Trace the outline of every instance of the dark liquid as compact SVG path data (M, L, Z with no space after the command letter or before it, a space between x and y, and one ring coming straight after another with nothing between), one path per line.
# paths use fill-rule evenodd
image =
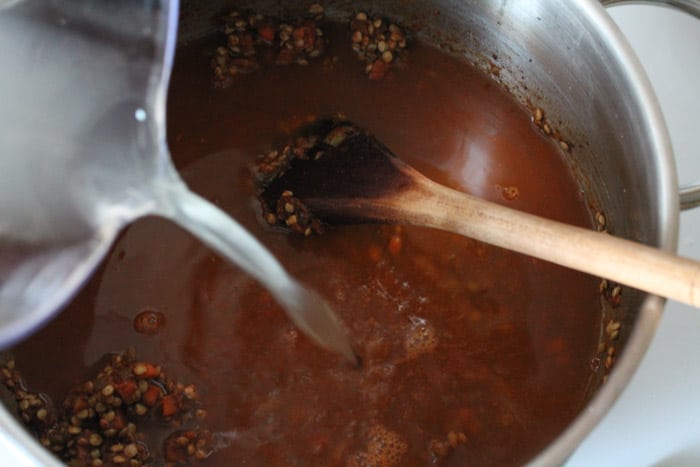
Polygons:
M446 465L521 464L542 449L576 416L590 396L592 376L589 363L596 350L600 321L598 286L596 279L453 235L420 228L385 226L357 226L332 229L323 236L306 239L270 230L258 216L249 169L256 155L286 141L293 130L307 120L343 112L354 122L371 130L400 157L434 180L525 211L587 227L590 219L578 187L559 151L532 126L528 113L492 81L470 67L427 46L414 43L405 68L396 68L381 82L369 82L348 47L345 27L327 32L337 64L281 67L266 66L263 71L240 77L229 90L212 88L208 54L212 43L195 44L179 49L168 104L169 143L174 159L188 185L242 222L274 252L292 273L328 298L349 328L364 362L361 369L350 368L343 360L316 347L294 329L284 313L263 288L172 224L154 217L137 222L124 233L97 274L64 312L43 330L16 349L17 365L32 386L59 400L71 385L91 377L91 368L103 354L134 346L140 358L160 363L172 377L197 384L209 414L204 424L210 429L231 434L231 445L209 457L205 465L345 465L366 450L377 425L398 435L407 448L400 465L431 465L430 440L446 440L450 431L466 435L442 460ZM138 334L133 327L134 316L148 308L164 315L165 327L155 335ZM518 196L510 201L503 196L503 187L517 187Z

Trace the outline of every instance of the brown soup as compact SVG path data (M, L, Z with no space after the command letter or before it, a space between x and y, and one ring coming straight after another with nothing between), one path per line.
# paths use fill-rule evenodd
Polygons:
M558 147L536 128L529 113L487 76L437 49L414 40L406 57L381 80L370 80L350 49L347 25L324 25L325 57L306 66L264 64L259 71L237 76L229 88L214 87L209 62L220 37L179 47L168 100L169 146L183 178L195 190L239 220L275 253L293 274L328 298L345 322L364 362L359 370L308 342L261 286L174 225L153 217L134 222L121 236L99 270L68 307L45 328L13 350L17 366L30 388L43 391L54 400L62 400L69 388L94 376L95 366L105 354L134 347L138 358L157 363L173 378L195 384L207 416L188 423L210 429L216 442L202 465L520 465L542 449L580 412L589 398L595 376L590 363L596 352L601 326L599 285L597 279L444 232L412 227L363 225L331 228L322 236L305 238L267 227L255 203L250 169L259 154L287 141L302 122L340 112L378 136L393 152L436 181L515 208L581 226L593 225L582 193ZM168 429L156 424L149 438L155 459ZM153 330L140 328L144 310L154 312Z

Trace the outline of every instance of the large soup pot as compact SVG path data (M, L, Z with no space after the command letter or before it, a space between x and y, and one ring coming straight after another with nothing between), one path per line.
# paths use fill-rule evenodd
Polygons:
M557 129L562 139L573 143L571 153L572 167L593 204L606 213L607 221L617 235L668 250L675 250L678 235L679 199L674 163L667 131L649 83L629 46L600 3L594 0L430 1L397 0L380 2L358 1L323 2L327 16L345 18L353 10L363 9L396 18L432 42L446 47L493 74L523 104L544 109L550 121L557 122ZM625 296L621 333L617 342L617 361L607 380L592 396L587 406L562 434L533 460L533 464L552 465L561 464L600 420L627 384L650 343L664 306L664 299L630 290ZM4 409L0 408L0 456L7 465L49 465L57 463L34 442ZM179 40L187 41L211 33L216 26L215 16L231 7L231 0L207 2L193 1L182 5ZM272 1L234 1L238 9L252 8L263 13L276 14L307 8L310 1ZM699 14L698 3L678 0L676 5Z

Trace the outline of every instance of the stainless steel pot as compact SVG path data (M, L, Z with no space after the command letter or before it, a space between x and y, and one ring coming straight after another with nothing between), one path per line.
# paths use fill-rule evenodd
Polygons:
M486 70L499 70L495 77L525 104L545 109L550 121L555 122L563 139L573 143L571 154L572 167L584 186L588 200L604 211L617 235L669 250L675 250L678 234L679 198L672 152L665 124L646 76L627 43L600 3L592 0L509 0L487 2L474 0L410 1L397 0L384 2L342 1L324 3L328 16L346 17L351 10L366 9L401 19L404 24L420 26L421 35L442 44ZM601 386L584 410L558 438L531 462L537 465L560 465L598 422L625 387L642 358L654 333L664 305L663 299L631 291L625 294L623 330L618 341L620 356L606 383ZM13 465L49 465L55 462L21 428L4 409L0 409L0 455L13 460ZM230 1L186 3L180 31L181 41L193 39L212 31L214 15L230 7ZM274 14L308 6L308 2L237 2L237 6ZM675 6L700 16L700 2L689 0L655 2ZM692 205L699 199L697 187L684 190L684 205ZM612 0L606 4L623 2Z

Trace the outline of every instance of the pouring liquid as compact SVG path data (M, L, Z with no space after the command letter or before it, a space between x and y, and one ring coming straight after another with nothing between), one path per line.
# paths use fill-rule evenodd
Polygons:
M339 321L327 302L316 293L300 284L292 278L275 258L261 243L235 220L208 201L191 191L182 184L166 184L159 187L162 201L158 212L192 233L199 239L263 284L286 311L288 315L297 326L318 344L341 355L350 363L355 365L359 362Z

